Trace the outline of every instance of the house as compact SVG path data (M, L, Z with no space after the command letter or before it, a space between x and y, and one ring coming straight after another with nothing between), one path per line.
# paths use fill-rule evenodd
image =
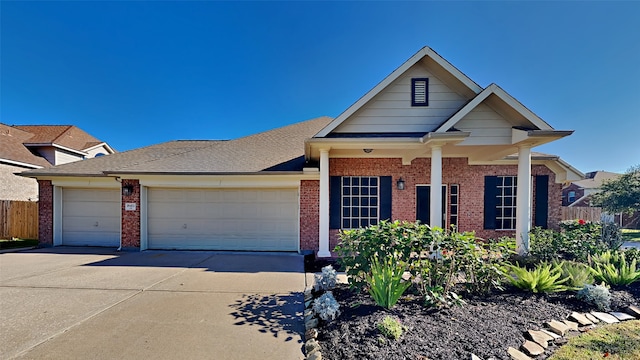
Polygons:
M93 137L77 127L69 125L18 125L10 126L0 123L0 179L2 186L0 186L0 200L15 200L32 201L38 198L38 186L35 180L14 175L25 170L47 168L52 166L114 153L113 149L107 144Z
M585 174L585 178L573 181L563 189L562 198L562 205L569 207L590 207L590 196L600 191L600 188L605 180L617 179L621 174L603 171L594 171Z
M126 249L196 249L290 251L313 250L321 257L328 257L338 241L338 230L374 224L384 219L417 220L440 226L456 225L460 230L475 230L480 237L517 236L519 249L524 252L531 224L552 228L560 221L562 183L581 178L582 174L556 156L532 152L533 147L566 137L573 132L556 130L495 84L482 88L430 48L424 47L336 118L318 118L230 141L173 141L89 160L29 171L23 175L38 179L40 194L40 244L45 245L88 245L117 246Z

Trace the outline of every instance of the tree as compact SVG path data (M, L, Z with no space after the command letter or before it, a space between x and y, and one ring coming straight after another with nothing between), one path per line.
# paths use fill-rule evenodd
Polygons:
M610 213L620 213L624 212L631 213L635 211L640 211L640 165L631 168L624 174L617 178L606 181L603 184L600 192L594 194L592 201L592 205L600 206L606 211Z

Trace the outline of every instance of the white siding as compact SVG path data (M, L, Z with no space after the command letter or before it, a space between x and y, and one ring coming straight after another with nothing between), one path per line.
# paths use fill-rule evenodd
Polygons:
M87 151L87 158L93 158L98 154L100 154L109 155L109 151L103 146L101 146L94 149Z
M511 144L512 138L512 124L503 117L488 106L484 104L480 104L457 123L454 127L459 130L471 133L469 137L460 144L462 145L474 145Z
M438 78L430 72L421 64L416 64L372 99L342 124L333 131L337 133L386 132L426 132L434 130L465 104L468 100L451 89ZM429 78L429 93L428 106L411 106L411 78Z
M298 251L298 193L296 189L168 189L148 188L148 249L201 249L224 250Z
M55 165L57 165L83 160L83 157L79 155L75 154L74 154L56 149L55 152L55 158L56 160Z

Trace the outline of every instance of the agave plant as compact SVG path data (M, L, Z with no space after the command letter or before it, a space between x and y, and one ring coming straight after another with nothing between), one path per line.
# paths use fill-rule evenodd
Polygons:
M594 276L597 281L601 281L611 286L626 286L640 279L640 270L637 266L637 260L633 259L629 264L626 260L624 252L620 251L610 252L612 251L608 251L593 258L593 265L592 269Z
M530 270L524 267L510 264L505 266L505 274L510 282L515 286L522 290L535 293L545 293L558 292L570 290L570 286L564 285L570 279L566 277L564 279L562 269L559 264L555 265L546 263L542 263L537 265L534 269Z

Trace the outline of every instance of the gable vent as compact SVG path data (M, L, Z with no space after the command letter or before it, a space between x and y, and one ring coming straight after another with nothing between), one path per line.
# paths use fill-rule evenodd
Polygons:
M412 78L412 106L428 106L428 78Z

